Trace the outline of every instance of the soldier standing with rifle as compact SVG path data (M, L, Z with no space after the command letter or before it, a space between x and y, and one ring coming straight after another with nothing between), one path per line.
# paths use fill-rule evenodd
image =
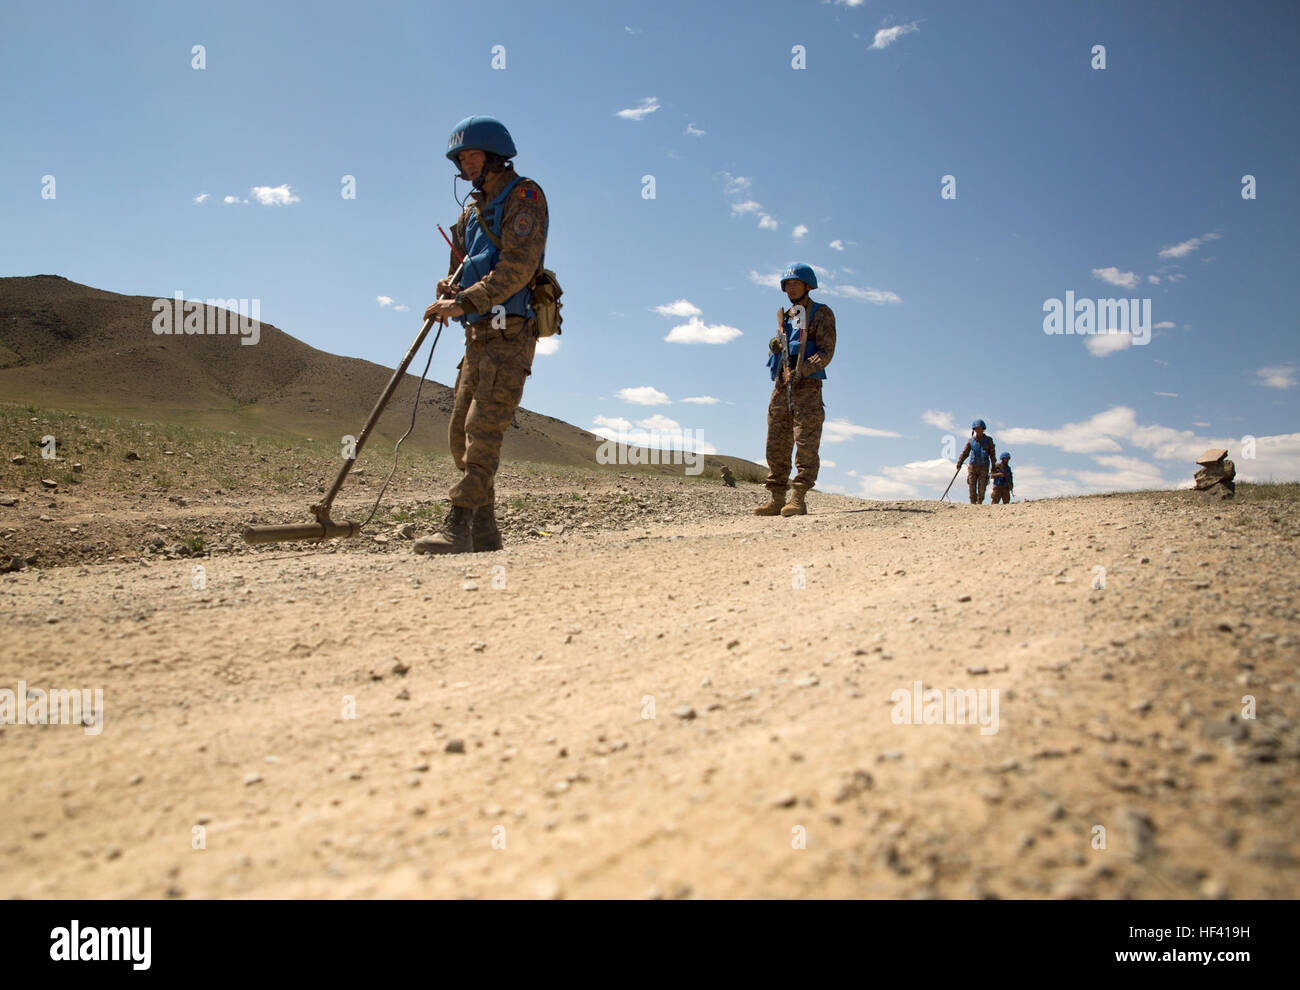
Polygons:
M792 306L778 310L780 332L770 343L769 371L775 384L769 403L766 455L770 473L765 485L772 494L769 502L753 510L758 516L790 516L806 514L806 493L814 487L820 467L819 446L825 414L821 388L836 345L836 321L830 307L811 301L809 291L817 288L817 278L810 265L799 263L790 265L781 276L781 286ZM789 479L793 451L797 470L792 486ZM787 488L791 490L790 504L785 504Z

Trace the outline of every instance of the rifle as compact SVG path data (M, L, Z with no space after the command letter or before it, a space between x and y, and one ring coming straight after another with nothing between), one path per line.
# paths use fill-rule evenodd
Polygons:
M789 343L785 328L787 313L784 308L778 306L778 338L781 343L780 360L778 366L778 375L782 377L789 366L788 347ZM793 403L792 390L793 382L801 369L803 357L806 347L808 327L800 325L800 348L795 367L789 379L786 383L788 407L793 414ZM806 310L800 305L801 317L801 324L806 323Z

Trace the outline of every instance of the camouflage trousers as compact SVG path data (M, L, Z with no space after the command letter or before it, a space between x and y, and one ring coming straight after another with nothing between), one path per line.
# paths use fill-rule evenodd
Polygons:
M989 478L989 468L986 464L982 466L968 465L968 482L970 502L974 504L981 504L984 499Z
M820 467L819 446L825 415L822 393L822 379L806 378L795 382L793 389L793 412L788 404L786 387L778 382L773 390L768 409L768 428L766 446L766 457L770 472L765 485L773 493L783 493L790 486L791 456L794 451L797 471L792 486L806 491L814 488Z
M996 504L1000 503L1009 504L1011 491L1010 488L998 486L995 485L991 491L991 503Z
M449 447L456 466L465 474L449 491L452 505L474 508L495 503L494 479L499 466L501 449L505 433L521 400L525 382L531 371L537 340L525 327L522 318L508 319L506 330L468 330L466 352L459 368L449 426Z

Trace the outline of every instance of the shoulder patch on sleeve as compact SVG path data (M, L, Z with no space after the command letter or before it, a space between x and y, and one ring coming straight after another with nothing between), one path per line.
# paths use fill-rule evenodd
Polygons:
M534 188L524 187L519 190L519 198L526 200L537 200L537 192Z
M533 231L534 225L534 219L531 213L525 210L518 213L514 218L512 225L512 230L515 236L519 238L525 238Z

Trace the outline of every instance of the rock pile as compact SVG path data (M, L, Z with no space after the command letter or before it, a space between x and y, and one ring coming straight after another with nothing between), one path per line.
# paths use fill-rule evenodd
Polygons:
M1207 497L1224 499L1233 497L1235 493L1235 466L1231 460L1227 458L1227 449L1208 449L1198 458L1196 463L1201 466L1194 476L1196 489L1204 493Z

